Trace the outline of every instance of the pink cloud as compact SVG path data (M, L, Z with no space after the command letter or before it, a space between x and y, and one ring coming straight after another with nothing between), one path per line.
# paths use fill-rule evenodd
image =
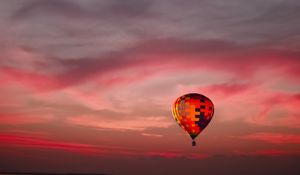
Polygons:
M103 129L121 130L125 131L128 130L139 131L143 131L148 128L166 128L174 124L174 122L169 120L164 117L158 117L160 116L152 117L135 117L133 116L129 118L127 117L116 119L111 119L104 116L105 117L97 116L80 116L78 117L71 117L68 121L69 123L81 126L94 127L94 128Z
M282 126L296 128L300 127L300 112L298 108L300 104L299 95L298 93L291 93L272 90L268 87L268 81L264 82L253 79L255 80L248 80L243 83L235 82L237 83L227 83L229 80L225 83L194 87L193 89L189 89L189 87L183 87L183 89L187 89L191 91L200 92L209 96L213 101L217 109L216 114L220 115L219 120L238 120L256 125L277 126Z
M7 74L11 79L24 85L30 86L39 89L49 90L72 86L81 83L87 83L87 81L95 79L102 79L101 83L107 85L117 85L131 83L134 81L143 81L147 77L156 75L157 67L165 67L165 71L172 72L179 70L190 71L188 70L206 69L213 70L217 72L229 72L234 74L240 78L249 78L254 74L262 70L271 68L273 70L282 72L284 76L290 76L291 72L298 68L299 63L295 56L290 54L268 51L263 51L257 48L250 49L250 51L234 43L230 42L215 40L217 41L193 41L185 40L168 39L164 40L156 40L145 43L135 47L130 48L120 53L110 56L104 56L97 58L86 58L74 60L64 60L54 59L54 63L45 61L41 63L35 63L37 59L26 59L25 64L32 63L46 67L63 67L54 73L50 68L47 73L38 73L32 69L24 70L17 67L6 66L1 68L2 72ZM131 69L144 69L151 68L146 74L139 74L132 76L122 76L107 78L113 73ZM211 88L217 89L220 87L216 86ZM227 85L231 89L239 87L231 87Z
M31 88L33 90L46 91L50 90L59 86L58 82L55 78L50 75L28 71L20 70L15 68L1 67L0 68L0 73L6 76L0 80L1 84L14 83L18 84L19 86L23 86Z
M0 113L0 125L15 125L30 124L45 123L50 121L53 120L54 117L50 115L43 115L43 116L31 114L27 114L11 113Z
M300 93L298 94L289 94L279 93L275 93L273 94L262 103L267 106L287 104L294 107L298 106L300 103Z
M151 137L157 138L161 138L164 136L160 134L146 133L141 133L142 136Z
M154 49L158 49L156 53L150 53L150 56L142 54L139 51L127 53L134 56L125 59L130 59L128 64L117 64L108 63L107 68L96 71L97 63L106 63L104 60L100 61L95 59L91 59L75 61L65 61L65 63L69 63L75 67L74 69L66 69L66 71L58 75L42 74L31 72L21 71L9 68L4 71L9 78L13 81L23 85L38 89L53 89L60 87L64 87L76 82L82 82L81 86L88 86L92 84L96 86L105 86L110 87L97 92L88 93L77 91L75 87L70 87L62 93L69 93L74 98L74 100L93 109L98 109L101 107L114 108L114 106L109 104L104 103L109 99L102 96L102 94L107 94L108 88L119 87L120 91L128 84L137 84L148 79L146 77L157 76L155 77L164 76L168 77L172 73L176 74L176 70L184 70L187 76L190 70L203 68L213 70L217 72L221 71L235 73L239 75L239 69L232 67L226 67L227 64L234 64L231 62L221 62L224 68L219 68L220 64L215 57L206 62L204 58L195 59L199 55L203 54L198 52L191 54L184 52L169 56L159 49L151 45ZM273 92L268 92L268 89L259 89L256 81L251 82L254 78L250 76L247 83L238 83L243 79L236 78L237 83L229 83L230 79L226 80L225 83L217 83L208 85L197 89L197 91L202 91L208 94L212 94L212 98L216 100L217 104L222 100L219 104L223 104L231 106L240 106L241 109L250 105L239 104L237 100L243 102L256 101L252 107L253 111L260 108L259 103L263 103L265 109L261 109L260 114L253 114L257 116L252 118L253 123L267 123L262 117L268 115L274 104L281 104L288 101L274 101L270 98L271 103L267 102L262 102ZM262 70L265 64L259 64L259 60L264 63L271 61L273 59L266 56L260 60L256 58L250 59L251 55L247 55L244 61L237 60L236 64L245 63L249 60L249 67L256 66ZM282 71L282 64L288 67L297 62L292 58L288 58L287 61L282 61L280 56L275 55L272 65ZM165 72L155 73L159 66L169 64L170 62L174 63L173 68L167 66ZM132 67L139 69L145 67L149 67L145 74L138 71L130 73ZM79 63L89 66L93 64L92 70L80 69ZM82 71L85 72L77 78L71 78L71 73L74 73L74 77ZM180 59L182 55L191 58L188 60ZM226 101L223 97L231 97L235 95L235 98L231 98ZM288 120L281 121L285 125L289 125ZM225 113L225 118L235 115ZM297 120L297 113L290 116ZM294 110L286 105L289 111ZM162 56L164 60L156 58ZM94 81L83 81L86 80L96 80ZM43 100L48 101L48 97ZM251 69L249 72L256 71ZM95 73L93 76L90 71ZM144 65L141 60L145 61ZM296 102L300 100L293 100ZM126 102L120 101L124 104Z
M240 83L223 83L221 84L215 84L205 87L199 88L199 91L205 91L211 94L217 95L218 96L227 97L235 95L241 95L241 93L243 93L254 87L252 84Z
M35 59L24 61L24 64L29 63L29 67L19 67L10 63L0 67L0 84L18 87L27 87L34 90L27 94L29 102L32 99L50 104L72 104L81 105L88 108L73 116L76 109L63 108L64 112L59 113L61 120L68 124L98 129L121 131L140 131L142 136L161 138L162 134L147 133L148 128L167 128L176 124L171 116L171 112L167 114L172 102L172 98L183 93L193 91L203 93L211 98L216 106L217 119L222 121L229 120L235 120L239 122L249 122L256 125L295 127L300 127L299 112L299 94L289 94L285 92L277 92L266 86L272 77L266 76L264 71L268 69L272 73L276 72L285 79L293 79L297 85L298 79L294 74L299 61L295 57L279 53L273 54L253 50L253 53L231 43L224 42L199 42L185 41L186 46L179 41L172 43L173 40L163 41L157 41L126 50L115 55L92 58L84 58L76 60L58 60L53 63L44 62L40 63ZM105 154L116 155L109 149L102 149L95 145L83 145L59 141L56 145L53 140L38 138L31 142L28 137L21 138L11 137L19 141L14 143L3 136L2 139L14 144L20 143L29 147L48 148L76 152L81 152L99 155ZM36 111L30 110L36 106L27 106L24 102L23 107L29 112L25 115L18 114L9 116L1 113L0 124L26 124L47 122L53 119L36 115ZM245 137L250 141L255 140L279 144L299 144L298 136L291 134L284 135L280 134L259 133ZM140 152L119 148L116 152L122 155L133 156L145 156L180 157L182 153L153 151L149 153ZM210 81L212 76L201 74L206 71L214 75L219 74L225 75L220 79ZM47 69L46 66L63 67L59 70ZM34 71L35 66L40 68L45 66L45 71ZM121 117L116 114L102 112L102 110L117 112ZM282 116L277 117L277 110L283 110ZM150 111L147 105L156 107ZM201 158L206 156L200 155L191 156ZM170 89L167 91L161 91L162 88ZM176 76L182 76L182 79L176 79ZM169 43L158 46L161 42ZM173 77L174 81L167 81ZM144 117L143 112L148 113ZM146 108L142 109L141 104ZM209 43L210 47L205 46Z
M274 123L277 123L277 125L283 125L293 127L300 127L300 118L299 120L300 111L297 109L300 104L299 94L294 94L278 93L274 92L272 93L268 92L270 93L266 93L265 97L260 100L262 101L258 103L261 105L261 110L258 114L257 116L252 118L251 122L259 124L272 125L274 125ZM281 117L273 118L271 118L273 114L271 113L275 110L279 110L280 109L285 111L285 116Z

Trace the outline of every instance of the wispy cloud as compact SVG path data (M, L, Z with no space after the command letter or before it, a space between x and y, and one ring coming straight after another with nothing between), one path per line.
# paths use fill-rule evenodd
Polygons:
M251 134L244 137L246 139L261 141L274 144L300 144L300 135L292 134L273 133L272 133L253 133L255 134Z
M102 151L99 149L97 149L93 146L85 144L67 142L63 142L55 141L44 138L39 138L22 135L0 134L0 140L2 144L6 144L16 146L21 146L37 148L50 149L55 149L67 151L74 152L89 154L96 153Z
M97 116L99 117L93 116L85 116L73 117L69 119L69 123L73 124L90 127L94 127L100 129L104 129L125 130L142 131L148 128L166 128L174 124L172 122L164 117L155 116L155 117L146 117L140 118L142 117L137 117L131 116L129 119L128 114L124 114L128 117L118 117L118 119L110 119L104 116L105 117Z

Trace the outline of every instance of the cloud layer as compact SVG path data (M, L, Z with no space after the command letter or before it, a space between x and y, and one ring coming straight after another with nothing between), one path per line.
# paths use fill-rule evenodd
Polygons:
M0 147L14 146L18 155L24 149L36 152L49 149L55 152L101 157L161 157L169 159L206 159L216 155L235 156L299 156L300 102L300 45L299 2L295 0L229 1L225 3L220 0L210 1L163 1L131 0L126 2L114 0L97 1L42 0L12 0L0 2ZM190 140L176 123L171 114L172 103L178 96L190 92L203 93L214 102L216 111L212 122L199 137L201 148L198 152L190 148Z

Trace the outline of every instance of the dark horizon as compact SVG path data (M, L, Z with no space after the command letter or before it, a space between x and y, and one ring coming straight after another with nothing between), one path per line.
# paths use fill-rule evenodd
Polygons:
M57 173L41 172L18 172L20 171L12 172L14 171L6 172L1 172L0 170L0 174L2 175L6 174L23 175L108 175L110 174L98 173Z
M62 166L50 164L51 166L41 163L29 165L28 164L22 168L29 169L38 165L43 165L39 172L46 172L40 174L34 173L31 175L96 175L100 174L115 175L121 175L142 174L146 175L159 174L196 174L201 172L201 174L212 174L235 175L245 174L246 175L264 174L283 175L281 174L297 175L300 173L299 164L300 160L299 156L255 156L235 156L233 157L220 155L205 159L202 160L181 158L164 158L160 157L144 158L131 159L130 162L127 158L110 159L106 162L102 159L98 159L98 164L95 163L96 160L89 160L79 161L82 166L72 168L72 165L78 164L78 161L58 163L65 166L63 173L51 172L51 168L62 169ZM85 173L89 168L97 171L103 173ZM81 173L68 173L75 171L79 172ZM92 162L93 165L88 165ZM46 171L47 167L50 168ZM84 168L86 165L88 168Z

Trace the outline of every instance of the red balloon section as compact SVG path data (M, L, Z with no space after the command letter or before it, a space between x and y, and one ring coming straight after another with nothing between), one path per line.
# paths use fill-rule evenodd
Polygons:
M209 123L211 120L214 113L214 106L211 100L205 96L200 94L194 93L190 93L177 98L173 105L173 115L178 124L188 133L193 140L201 133ZM195 145L195 142L193 142L193 145Z

